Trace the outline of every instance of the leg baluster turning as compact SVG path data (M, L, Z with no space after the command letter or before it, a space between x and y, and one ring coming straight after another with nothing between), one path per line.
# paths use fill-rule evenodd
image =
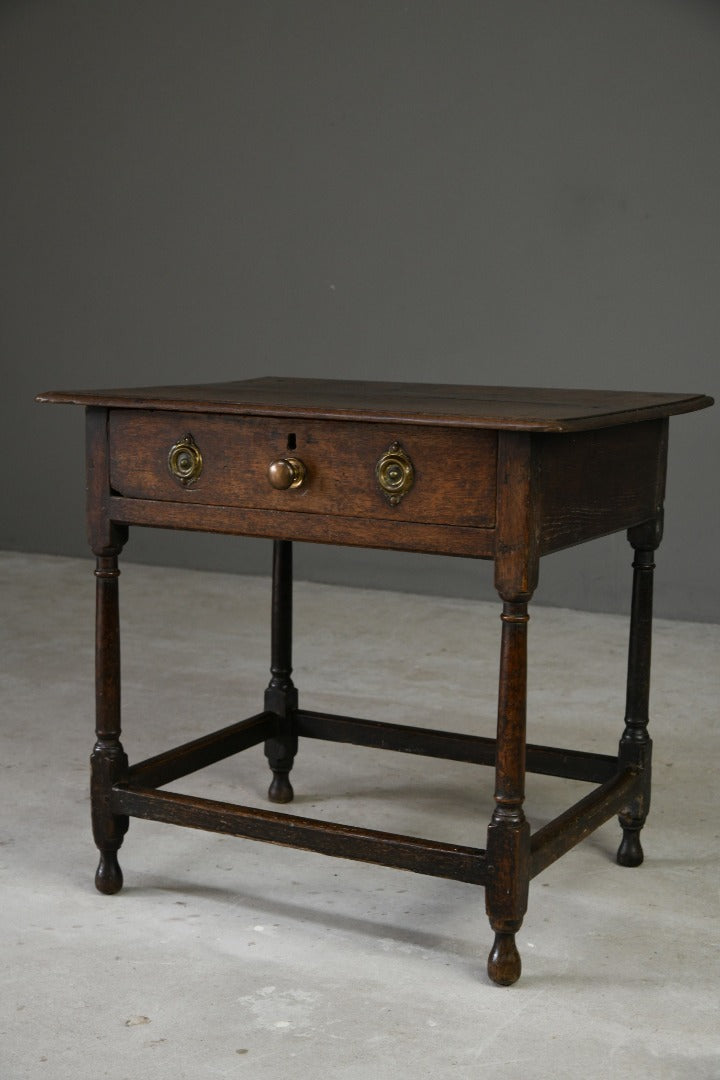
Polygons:
M636 766L642 770L643 780L642 789L619 815L623 836L617 854L617 861L621 866L634 867L641 865L644 857L640 839L640 832L645 822L650 803L651 765L652 742L648 734L653 588L654 553L662 538L662 518L658 517L628 531L628 538L635 551L633 566L633 587L629 643L625 727L619 746L620 764Z
M116 856L128 826L128 817L111 813L109 802L111 787L126 774L128 762L120 740L120 649L117 551L111 554L98 555L96 570L96 741L91 758L91 793L93 836L101 855L94 884L104 894L116 893L121 889L124 879Z
M292 628L292 542L275 540L273 562L271 664L271 679L265 694L265 709L275 714L277 721L276 733L265 741L265 752L273 775L268 794L269 800L276 803L289 803L295 796L289 777L297 750L297 739L295 716L298 704L298 695L291 678Z
M527 906L529 879L530 828L523 811L525 766L527 602L506 602L503 607L499 702L498 714L495 807L488 830L487 853L489 881L486 887L486 910L496 938L488 959L488 973L491 980L500 985L512 985L521 975L521 962L514 936L520 928Z

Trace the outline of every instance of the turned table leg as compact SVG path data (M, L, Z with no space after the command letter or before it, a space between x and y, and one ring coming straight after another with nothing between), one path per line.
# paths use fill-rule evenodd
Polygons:
M502 986L516 982L521 972L521 962L514 936L520 928L528 904L530 829L523 810L524 795L527 661L527 602L505 601L503 607L496 760L495 807L488 830L487 853L489 879L486 889L486 910L496 938L488 959L488 974L492 981Z
M97 552L96 584L96 741L91 757L91 793L93 837L101 854L94 882L98 890L106 894L116 893L122 886L124 879L116 856L128 826L128 817L111 813L109 805L111 787L126 774L128 762L121 743L120 688L120 637L118 591L118 548Z
M293 800L294 793L289 777L297 750L297 736L295 726L295 714L298 704L297 691L291 678L292 664L292 587L293 581L292 542L275 540L273 555L271 658L271 678L265 694L265 709L277 716L277 732L265 741L265 752L273 775L268 794L270 801L277 803L287 803Z
M619 816L623 836L617 854L617 861L621 866L634 867L640 865L644 857L640 839L640 832L645 822L650 804L652 742L648 733L652 623L654 553L662 538L662 516L628 530L628 539L635 551L633 566L633 586L628 658L625 728L619 747L619 759L622 764L638 766L642 769L643 781L641 790Z

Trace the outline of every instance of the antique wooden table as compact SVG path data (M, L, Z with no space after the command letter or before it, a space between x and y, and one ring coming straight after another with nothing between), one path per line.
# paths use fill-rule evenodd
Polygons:
M210 830L483 885L495 940L487 962L490 979L502 985L518 980L521 965L515 939L527 906L529 881L616 813L623 831L617 861L635 867L644 859L639 836L649 807L651 739L647 736L654 556L661 535L669 416L707 407L712 398L687 395L262 378L221 384L45 393L38 401L84 404L87 415L87 516L90 545L97 558L96 733L91 780L93 833L101 855L95 885L106 894L122 888L117 853L132 816ZM496 739L332 715L301 708L291 676L292 544L294 540L492 559L503 612ZM131 524L273 538L271 678L259 714L131 766L120 742L120 635L118 605L118 560ZM262 742L272 773L269 800L287 804L294 797L289 777L300 736L495 766L495 801L485 850L387 833L164 791L170 782ZM635 551L625 724L617 757L526 744L526 642L529 602L537 583L540 556L625 528ZM533 834L523 809L526 771L593 782L592 792Z

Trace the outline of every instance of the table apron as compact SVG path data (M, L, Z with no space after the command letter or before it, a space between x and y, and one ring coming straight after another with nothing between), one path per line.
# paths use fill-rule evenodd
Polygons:
M107 511L109 519L117 524L166 528L253 537L272 538L346 546L399 550L485 559L493 559L495 552L495 529L431 524L407 521L393 522L377 519L212 505L179 503L111 496L108 501Z

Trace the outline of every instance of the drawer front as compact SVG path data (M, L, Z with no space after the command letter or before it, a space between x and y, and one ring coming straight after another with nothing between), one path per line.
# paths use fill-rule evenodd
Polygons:
M124 497L197 504L281 510L293 512L489 528L495 524L496 432L411 425L322 420L318 421L111 409L109 419L110 483L113 490ZM380 486L375 466L396 443L412 465L412 485L394 505ZM203 462L198 476L187 484L170 472L169 455L189 435ZM267 476L270 464L293 458L304 464L305 474L299 487L275 490ZM187 457L180 461L181 470L189 464Z

